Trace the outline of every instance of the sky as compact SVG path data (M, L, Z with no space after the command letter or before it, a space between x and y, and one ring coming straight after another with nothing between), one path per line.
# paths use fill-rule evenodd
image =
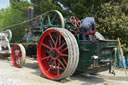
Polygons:
M5 8L9 7L10 2L8 1L10 0L0 0L0 10L1 8Z

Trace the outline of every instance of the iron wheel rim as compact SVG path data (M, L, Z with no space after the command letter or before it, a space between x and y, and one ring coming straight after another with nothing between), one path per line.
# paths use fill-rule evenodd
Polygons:
M61 33L56 30L53 29L53 30L46 31L41 38L38 45L38 55L39 53L38 61L40 66L43 71L44 74L45 72L45 75L51 79L55 79L60 77L64 72L66 69L68 62L68 58L67 61L65 57L68 57L68 48L66 44L66 42L67 41L63 40L64 41L62 44L61 40L63 39ZM57 32L58 35L56 41L53 37L53 35L54 37ZM54 58L54 55L51 53L54 51L56 51L57 55L56 54ZM46 49L48 49L50 50L47 50L49 55L47 55ZM65 69L61 72L60 71L61 69ZM64 53L67 51L67 54ZM55 72L52 70L56 70ZM49 63L48 61L49 58ZM48 44L49 42L49 46ZM64 49L61 49L62 48Z

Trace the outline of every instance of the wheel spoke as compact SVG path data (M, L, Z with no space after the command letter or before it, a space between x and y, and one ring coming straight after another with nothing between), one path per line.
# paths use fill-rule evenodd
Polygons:
M16 63L19 64L21 63L21 58L17 58Z
M77 22L76 25L79 26L79 22Z
M49 15L47 15L48 21L48 25L51 25L51 23Z
M63 63L62 63L60 59L58 59L59 63L64 67L64 70L66 68Z
M50 66L48 70L48 72L49 72L55 62L55 60Z
M22 52L21 51L18 53L19 57L22 57Z
M51 48L53 48L53 46L51 40L49 40Z
M62 54L64 53L60 54L60 56L68 56L68 54Z
M67 62L64 57L62 57L62 58L64 62L66 66L67 64Z
M55 68L57 74L57 65L56 61L54 61L55 63Z
M49 35L55 47L56 47L56 44L50 32Z
M52 57L48 63L50 65L52 61Z
M77 23L75 20L75 26L77 26L76 22Z
M58 63L57 75L59 75L60 71L60 63Z
M57 16L57 14L55 14L55 16L53 18L51 22L53 23L55 20Z
M74 23L75 23L75 20L74 19L70 20Z
M19 59L21 56L19 52L18 55Z
M57 48L57 43L59 39L59 36L57 36L56 42L56 46ZM59 34L58 33L58 35L59 35Z
M63 49L62 52L66 51L67 50L69 49L67 47Z
M42 42L42 46L47 47L45 48L51 49L49 46L43 43Z
M15 59L17 62L18 58L17 55Z
M16 55L18 58L18 53L16 51Z
M59 47L61 44L61 34L59 34Z
M16 49L15 53L17 57L18 55L18 53Z
M60 49L67 44L65 43L67 42L65 42L57 49Z
M18 60L19 64L21 64L21 56Z
M41 59L44 60L45 60L51 57L52 56L47 56L43 58Z

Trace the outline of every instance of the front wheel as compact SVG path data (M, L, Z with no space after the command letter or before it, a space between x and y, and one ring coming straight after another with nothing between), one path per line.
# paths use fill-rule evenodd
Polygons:
M21 44L15 44L12 49L11 57L13 65L16 67L22 67L24 65L26 57L26 52L24 46Z

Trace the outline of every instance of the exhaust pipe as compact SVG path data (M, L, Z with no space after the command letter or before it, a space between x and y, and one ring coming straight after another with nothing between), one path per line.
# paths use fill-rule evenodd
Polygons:
M34 16L34 10L33 6L29 6L28 9L28 15L29 19L32 19ZM29 25L32 26L32 21L30 21Z

